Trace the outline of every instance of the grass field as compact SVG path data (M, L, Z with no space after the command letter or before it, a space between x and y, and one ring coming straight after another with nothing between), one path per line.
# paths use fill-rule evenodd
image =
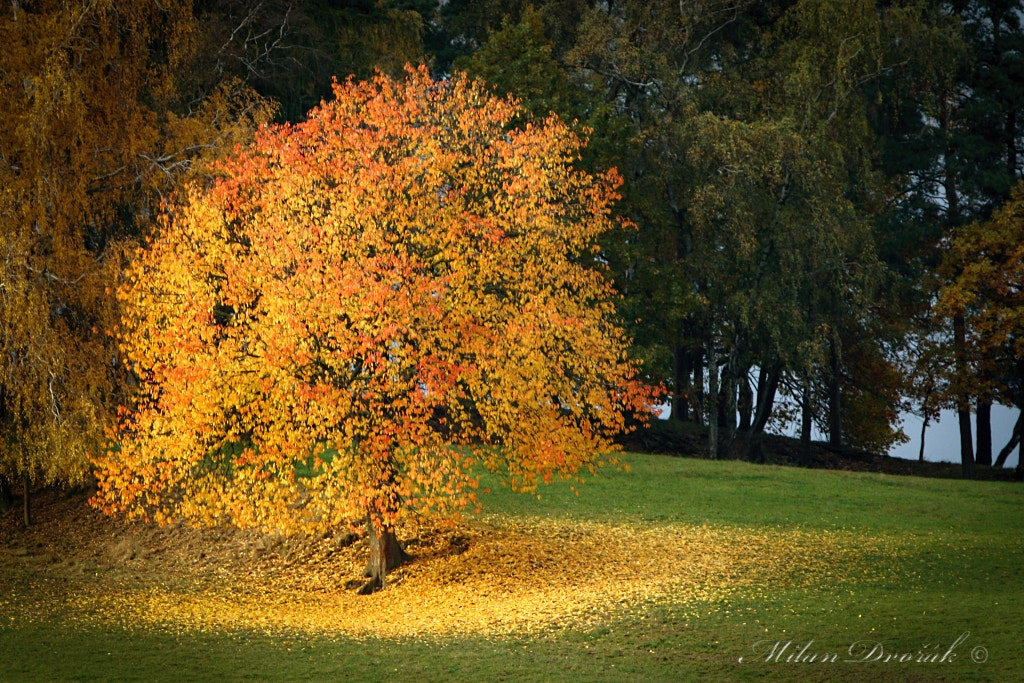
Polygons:
M385 592L360 599L343 585L357 573L361 549L253 554L263 538L217 536L222 559L204 564L192 543L189 564L168 559L182 549L145 548L156 539L120 526L107 533L116 548L135 538L140 548L117 561L101 553L93 562L54 556L31 562L44 551L16 536L5 540L0 589L0 681L361 680L527 680L658 680L1001 681L1017 679L1024 670L1024 488L1013 483L914 478L629 454L629 471L604 470L576 495L566 483L540 489L540 499L491 486L482 514L457 530L422 534L409 542L417 561L399 571Z

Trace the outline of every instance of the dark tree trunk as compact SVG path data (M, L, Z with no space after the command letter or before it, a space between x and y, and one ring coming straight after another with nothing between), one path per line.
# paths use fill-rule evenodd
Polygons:
M382 589L385 585L386 574L396 567L411 559L399 543L392 527L377 528L372 519L367 517L367 533L369 544L369 560L363 575L369 580L357 592L361 595L367 595Z
M729 397L730 387L728 361L721 366L720 374L719 388L715 414L720 432L724 433L728 430L727 417L728 405L730 401Z
M841 418L841 357L834 338L829 345L830 360L829 395L829 442L831 446L838 448L842 445Z
M8 479L4 476L0 474L0 514L6 513L13 507L14 502L12 493Z
M924 462L925 444L925 437L930 418L930 416L926 410L923 420L921 435L921 442L919 452L919 462Z
M693 421L699 424L704 424L704 376L703 355L703 351L697 351L693 357L693 366L694 380L693 385L694 403L693 405L694 417Z
M709 457L716 460L719 454L718 447L719 424L718 415L718 409L720 405L719 388L719 376L715 344L713 338L709 338L706 344L706 354L708 366L709 390L708 402L712 409L708 417L709 447Z
M1024 407L1020 412L1009 441L1000 452L997 457L993 466L997 468L1003 467L1008 457L1015 447L1022 442L1022 432L1024 432Z
M743 369L739 377L739 399L738 403L739 421L739 431L744 433L749 432L751 425L754 400L749 378L749 367Z
M964 478L973 479L975 475L973 447L969 400L962 385L957 392L956 400L960 437L960 445L962 468L962 474ZM967 371L965 358L966 338L966 324L963 316L954 316L953 320L954 336L954 350L959 384L963 382L962 377Z
M691 376L691 356L683 346L677 346L673 355L674 389L670 418L677 421L688 421L690 417L689 401L692 389Z
M781 365L776 364L767 368L763 366L760 368L757 392L757 403L753 422L747 436L744 455L745 459L758 462L763 462L762 439L762 434L772 411L777 390L781 377Z
M762 368L759 374L756 411L751 429L752 432L759 432L763 431L771 414L781 377L781 367L777 364L769 368Z
M960 434L960 446L961 454L962 474L963 478L972 479L975 477L973 446L971 436L970 411L962 407L958 409L958 418Z
M1013 107L1009 107L1007 114L1006 127L1007 169L1007 174L1009 178L1017 178L1017 165L1017 110Z
M971 433L969 398L963 385L965 376L969 372L966 362L966 324L964 316L953 316L954 359L957 378L956 405L960 434L960 445L962 468L962 473L965 478L974 478L974 460ZM947 208L946 228L953 228L960 224L959 201L956 172L947 161L954 158L956 152L951 143L952 124L949 98L941 97L940 123L943 132L947 137L947 156L943 178Z
M928 383L922 403L923 420L921 432L921 443L919 451L919 462L924 462L925 446L925 440L926 432L930 422L930 401L934 388L931 384Z
M979 399L976 413L977 445L975 460L975 464L991 466L992 462L992 441L991 418L992 402L988 399Z
M809 377L804 379L802 392L801 413L800 456L803 465L809 465L811 461L811 435L812 427L811 382Z
M737 361L734 353L730 358L726 365L727 393L725 404L724 417L726 448L730 451L735 440L737 429L736 419L737 407L738 374L737 369Z

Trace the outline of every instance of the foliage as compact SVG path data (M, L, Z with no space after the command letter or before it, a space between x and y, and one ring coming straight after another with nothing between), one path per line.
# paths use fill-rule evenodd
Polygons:
M315 109L304 124L263 129L251 147L239 150L219 166L220 178L210 186L192 185L180 205L169 206L162 230L134 260L120 294L124 307L123 351L140 379L141 393L122 417L117 448L96 460L100 487L95 502L105 510L157 520L292 529L336 528L368 513L374 525L390 529L404 510L447 515L473 500L474 463L504 470L515 488L532 489L538 480L591 468L614 449L609 438L625 428L624 415L645 411L648 394L635 379L636 365L625 357L626 338L612 322L612 289L597 269L596 238L615 224L609 213L617 178L613 171L597 177L573 169L582 142L555 117L518 130L508 126L519 110L462 76L434 82L421 67L397 82L384 75L334 86L336 99Z
M955 175L959 207L964 219L986 219L1007 200L1015 184L1024 178L1024 125L1019 118L1024 106L1024 15L1019 1L991 0L958 0L950 4L961 24L963 34L969 46L968 57L962 61L956 91L950 94L948 104L950 124L945 132L951 153L947 168Z
M1022 177L1021 151L1024 133L1018 120L1024 98L1020 52L1023 36L1019 3L970 0L952 3L927 3L920 27L908 32L908 46L914 53L912 77L888 90L883 105L891 111L880 131L886 148L885 163L892 185L892 217L886 238L888 255L907 281L898 290L924 314L902 315L921 322L910 334L926 341L920 342L929 348L915 374L920 378L909 391L920 398L933 396L935 385L943 385L943 401L957 407L961 433L960 450L965 473L969 475L974 463L970 414L973 403L977 406L978 457L983 464L990 456L990 424L987 416L1000 375L986 376L992 362L977 363L968 339L974 334L960 315L947 316L940 311L928 312L940 288L949 285L939 268L944 253L957 232L972 221L985 221L1008 199L1010 190Z
M989 221L973 223L956 232L942 267L950 282L942 289L937 310L948 315L963 315L969 317L976 342L983 351L1007 351L1014 356L1024 355L1024 295L1019 284L1024 280L1024 184L1019 184L1008 202L997 210Z
M704 342L688 258L694 247L686 228L687 189L700 178L692 173L687 122L693 120L703 93L714 80L709 75L728 61L727 35L750 5L746 3L621 2L608 5L595 5L582 15L572 48L564 56L578 90L589 95L587 123L602 132L602 158L610 160L626 178L620 210L641 228L636 235L612 234L604 247L624 299L623 317L631 326L638 352L654 376L667 379L674 394L673 415L687 411L686 380L682 377L685 357Z
M690 156L705 181L695 185L688 203L695 248L690 262L694 278L711 318L738 334L754 338L764 358L780 358L797 370L820 360L828 333L832 306L853 304L858 293L868 288L865 277L870 274L871 233L842 192L842 182L822 160L823 152L784 122L746 123L705 116L700 123L700 133Z
M229 82L191 102L185 111L178 109L177 75L189 65L194 27L188 3L39 2L14 4L0 18L0 202L0 474L79 482L88 471L87 451L98 452L110 406L120 389L118 356L107 334L114 313L108 291L119 275L118 242L145 227L158 195L174 187L178 178L220 148L240 139L270 112L265 103Z
M898 350L885 348L875 336L859 339L846 339L843 343L845 365L851 369L843 379L843 397L841 423L844 444L873 453L888 453L893 446L909 441L908 437L897 426L901 420L900 410L905 409L906 378L900 371ZM818 424L826 430L828 425ZM930 402L925 409L931 410ZM932 419L937 417L933 412Z
M1024 385L1024 294L1020 288L1024 278L1024 185L1018 185L1008 202L996 211L989 221L971 223L957 232L939 270L947 282L940 291L934 313L947 318L963 316L971 333L967 341L971 373L957 372L947 375L951 393L964 392L977 395L997 395L1005 403L1024 408L1024 397L1021 390Z
M554 113L570 121L575 99L567 75L562 67L552 56L552 45L545 39L542 15L531 7L527 7L518 23L514 24L506 19L500 30L493 34L485 45L471 55L454 61L456 68L484 81L500 95L514 97L521 101L521 105L534 119L541 120Z
M709 3L627 2L593 4L581 12L559 11L563 3L541 3L536 10L513 3L479 17L460 3L449 3L441 17L462 31L473 54L462 62L541 111L565 102L562 74L576 87L569 109L595 131L594 161L616 166L626 179L619 209L641 228L635 234L606 236L603 251L624 300L620 310L650 373L667 379L678 397L673 415L710 419L716 400L704 401L705 382L716 380L720 419L726 417L751 368L761 368L758 394L768 397L781 372L784 387L825 386L809 393L816 418L831 436L880 447L902 439L897 420L906 394L928 394L929 378L918 384L903 380L901 351L916 332L905 321L918 318L928 297L925 273L937 235L934 196L944 182L936 163L968 140L947 147L932 125L942 118L942 98L955 92L970 53L960 27L984 29L983 16L999 14L1004 38L1013 27L1006 15L912 1L894 3L806 1L774 3L718 2ZM721 310L722 295L750 283L748 263L725 257L716 247L731 239L706 226L749 208L753 192L773 192L759 173L771 162L784 169L773 191L792 181L772 228L763 211L751 225L738 224L750 243L765 247L762 267L793 276L792 287L769 276L728 304L734 309L762 310L761 330ZM805 230L807 240L784 253L770 237L783 218L791 231ZM823 280L815 265L826 250L837 267ZM757 137L763 153L743 151ZM1009 57L994 70L1014 71ZM795 270L787 258L806 261ZM516 55L535 57L524 66Z

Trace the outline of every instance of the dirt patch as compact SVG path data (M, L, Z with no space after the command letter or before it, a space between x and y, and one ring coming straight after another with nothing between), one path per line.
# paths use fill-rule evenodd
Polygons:
M366 560L366 544L359 533L347 529L312 537L236 529L227 527L198 529L183 525L159 526L128 522L103 515L89 505L87 492L68 492L55 489L39 489L32 492L33 524L25 528L18 508L0 516L0 575L33 580L45 575L48 585L55 590L88 574L92 579L106 583L131 582L144 575L167 585L193 585L225 581L260 584L307 590L332 590L360 577ZM418 558L433 558L459 554L465 550L465 540L452 530L437 527L409 525L401 531L408 547Z

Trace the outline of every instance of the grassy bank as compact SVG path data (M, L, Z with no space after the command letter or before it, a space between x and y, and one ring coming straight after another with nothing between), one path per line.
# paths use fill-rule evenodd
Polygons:
M20 560L22 538L8 538L0 592L0 680L556 680L975 680L1012 680L1024 666L1018 635L1024 612L1024 536L1019 532L1024 488L1008 483L916 478L635 455L625 458L629 471L604 470L575 493L566 483L539 489L540 498L515 494L491 483L482 515L449 535L440 552L424 537L411 544L419 560L381 594L356 600L341 586L360 560L358 547L349 559L302 566L294 557L234 563L171 565L161 559L172 551L140 549L135 559L89 565ZM123 545L128 531L114 529L110 540Z

